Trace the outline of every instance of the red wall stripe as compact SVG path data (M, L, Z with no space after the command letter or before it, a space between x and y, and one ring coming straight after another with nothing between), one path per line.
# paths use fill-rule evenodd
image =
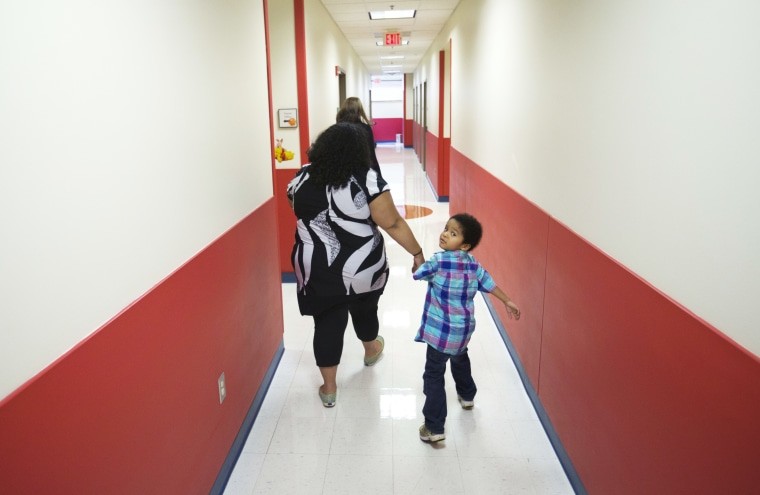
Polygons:
M760 448L760 362L712 328L556 221L550 223L540 392L542 403L559 428L565 446L590 493L750 493L758 489Z
M288 183L292 180L298 169L277 169L275 177L275 195L277 206L277 211L279 238L279 263L281 272L285 273L294 272L290 258L294 242L294 237L296 229L296 218L287 198L286 191Z
M445 97L446 71L446 54L444 50L439 50L439 74L438 80L439 84L438 93L438 148L437 152L438 166L438 178L437 185L438 195L448 197L449 195L449 162L450 138L445 138L445 114L446 110Z
M268 201L85 340L0 403L0 486L3 492L21 494L62 493L161 493L208 494L282 339L283 325L280 275L277 260L275 202ZM216 380L223 371L226 376L228 396L220 406Z
M294 15L296 58L297 92L299 119L299 137L301 160L302 164L308 163L307 151L311 144L310 140L309 125L307 68L306 45L306 26L305 17L304 0L294 0Z
M541 351L548 224L548 216L533 205L525 200L481 167L465 165L468 169L465 189L459 192L466 194L466 210L476 215L485 226L482 242L473 253L478 259L488 260L487 267L492 274L499 274L495 281L520 305L524 317L518 322L508 319L502 304L496 302L495 309L507 327L516 329L509 336L518 351L524 368L535 388L539 389L539 370Z
M484 240L474 253L524 310L521 321L508 320L499 304L495 304L535 390L588 493L642 494L755 493L760 483L757 465L760 449L760 360L572 232L456 150L452 150L451 211L467 210L484 221Z
M425 140L425 171L435 191L435 195L439 197L447 195L441 190L441 173L438 152L439 154L438 137L428 131L421 137Z
M441 200L447 200L449 195L449 190L450 142L450 138L440 138L427 131L424 137L426 139L425 146L425 171L428 177L436 195Z
M445 147L444 116L446 107L445 104L445 81L446 83L445 71L446 59L444 50L439 50L438 93L438 126L437 133L438 137L437 146L438 175L437 186L438 195L448 197L449 194L447 182L447 176L448 174L446 169L447 161L445 157L446 152Z
M442 192L441 195L448 198L450 191L450 162L451 138L447 137L439 140L440 142L439 150L440 176L440 188Z
M464 212L468 210L468 195L467 191L468 179L468 171L472 168L472 163L462 154L452 147L451 149L450 170L450 196L449 205L450 213Z

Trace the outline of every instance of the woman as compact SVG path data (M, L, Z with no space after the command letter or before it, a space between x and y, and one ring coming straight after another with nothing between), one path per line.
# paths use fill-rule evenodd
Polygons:
M356 97L349 97L343 103L338 111L336 118L336 122L349 122L357 124L364 130L368 145L370 150L371 160L371 167L379 174L381 174L379 163L375 152L376 144L370 121L365 113L360 99Z
M310 163L301 168L287 188L287 194L297 218L295 242L291 257L297 280L297 297L301 315L313 315L315 328L313 343L314 353L323 381L319 395L325 407L334 407L337 391L336 375L342 352L344 334L350 313L357 336L364 344L364 364L372 367L379 359L384 347L384 340L378 333L377 304L386 284L389 271L381 228L413 256L413 271L424 262L422 249L405 221L398 213L386 182L370 165L370 154L360 126L344 122L335 124L322 133L308 151Z

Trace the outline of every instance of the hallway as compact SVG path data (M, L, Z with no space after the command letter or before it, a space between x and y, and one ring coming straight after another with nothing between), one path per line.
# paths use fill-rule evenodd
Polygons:
M392 277L380 302L381 333L387 342L384 357L373 367L362 366L363 349L349 324L346 334L343 356L338 372L338 400L335 408L323 408L316 391L321 382L311 347L312 319L298 314L294 284L283 284L284 328L284 354L250 434L225 489L225 495L262 493L285 494L410 494L419 493L570 495L573 491L537 417L505 345L482 297L475 299L478 327L469 346L474 376L479 389L474 410L466 411L459 406L449 372L446 380L448 407L445 441L433 446L419 440L417 430L422 422L422 375L425 359L425 345L413 341L425 297L425 284L410 278L411 257L385 235ZM414 152L392 144L378 146L377 155L397 205L424 206L433 212L427 216L407 220L428 256L438 250L437 239L449 215L449 203L437 203ZM510 294L519 305L522 294ZM418 208L406 208L409 218ZM484 224L484 237L489 235L489 226Z

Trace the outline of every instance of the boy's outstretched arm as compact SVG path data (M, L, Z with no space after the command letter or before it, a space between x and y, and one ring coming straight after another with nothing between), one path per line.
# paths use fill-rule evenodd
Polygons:
M506 308L508 317L511 318L514 316L515 320L520 320L521 313L519 308L497 285L491 292L493 295L503 302Z

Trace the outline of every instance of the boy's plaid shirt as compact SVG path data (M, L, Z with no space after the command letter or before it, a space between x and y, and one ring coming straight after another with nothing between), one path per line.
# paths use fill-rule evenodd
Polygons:
M413 274L413 279L429 281L421 325L415 338L416 341L425 342L437 350L446 354L457 355L465 349L475 329L474 304L474 297L477 291L490 292L496 287L494 280L472 255L462 250L437 252Z

